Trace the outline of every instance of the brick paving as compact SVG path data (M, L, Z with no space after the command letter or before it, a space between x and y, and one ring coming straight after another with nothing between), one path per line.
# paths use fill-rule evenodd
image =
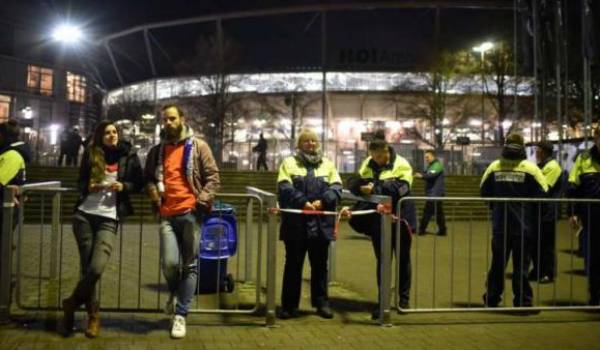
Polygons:
M300 318L290 320L278 320L275 328L265 328L263 315L231 315L197 314L188 316L188 337L176 341L169 339L167 317L159 313L103 312L101 337L93 340L86 339L81 330L69 339L57 334L57 324L61 317L59 312L34 310L39 306L52 308L66 295L78 277L77 252L68 225L64 226L62 245L62 258L59 262L60 283L50 277L50 233L28 225L22 237L20 308L14 305L12 322L0 326L0 349L244 349L265 348L282 349L397 349L403 347L414 349L511 349L516 348L539 349L600 349L600 312L584 311L545 311L537 314L491 313L392 314L392 327L382 327L370 320L370 311L375 304L376 293L373 255L370 242L363 236L352 233L344 224L337 245L335 282L329 287L335 319L326 321L315 315L310 305L308 278L309 268L305 272ZM489 255L488 226L478 222L468 223L451 223L449 236L442 238L429 235L415 238L413 249L413 294L411 298L411 308L480 306ZM157 229L152 225L139 226L133 225L126 226L102 281L102 306L108 308L139 308L150 310L161 308L166 297L158 266L158 250ZM581 275L582 261L570 253L575 244L564 224L559 235L559 274L556 285L534 286L535 301L543 305L585 303L585 277ZM201 295L194 307L207 308L247 309L252 307L255 296L253 284L239 281L233 294ZM244 253L242 239L238 255L229 261L229 271L242 281ZM283 244L278 244L278 281L280 285L283 263ZM77 323L81 329L85 321L83 313L78 313ZM507 300L511 301L510 283L507 283Z

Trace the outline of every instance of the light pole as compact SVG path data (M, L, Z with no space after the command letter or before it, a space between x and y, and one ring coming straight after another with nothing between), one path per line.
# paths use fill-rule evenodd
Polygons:
M485 143L485 75L484 68L485 52L493 48L493 43L489 42L485 42L477 46L473 47L473 51L480 53L481 57L480 67L481 67L482 90L481 121L481 137L482 147Z

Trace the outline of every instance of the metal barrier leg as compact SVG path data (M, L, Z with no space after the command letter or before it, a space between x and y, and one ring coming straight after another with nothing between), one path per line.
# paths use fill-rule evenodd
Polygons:
M58 242L58 237L60 233L60 222L61 200L61 193L58 192L53 195L52 206L52 223L51 230L50 253L50 279L53 280L57 278L57 272L58 268L57 264Z
M391 326L390 319L390 300L391 278L391 247L392 243L391 220L390 214L381 214L381 230L380 263L380 278L379 303L379 321L382 326ZM391 205L390 198L385 202L381 203L385 205Z
M0 322L5 322L9 320L11 299L11 278L12 246L12 222L14 207L14 194L12 188L4 188L2 195L2 227L0 227L0 264Z
M254 241L253 232L253 219L254 215L253 208L253 199L249 198L247 202L246 212L245 235L245 246L244 281L247 283L253 280L252 273L252 262Z
M337 279L337 272L336 259L337 255L336 242L332 240L329 246L328 257L329 266L328 271L328 282L331 284L335 283Z
M276 287L276 246L277 242L276 225L276 213L268 213L267 240L267 278L266 285L267 283L266 310L266 326L271 327L275 326L275 309ZM265 196L267 208L272 208L276 207L276 199L274 195L270 196Z

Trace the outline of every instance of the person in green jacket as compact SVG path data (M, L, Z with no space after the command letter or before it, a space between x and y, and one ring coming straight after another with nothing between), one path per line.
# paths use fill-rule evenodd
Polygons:
M416 173L414 177L425 179L425 192L427 197L441 197L445 195L445 181L444 168L441 162L437 159L433 150L427 150L425 153L425 159L428 164L427 169L422 173ZM435 213L436 219L436 223L438 227L437 236L445 236L447 231L445 221L445 217L443 209L443 202L439 201L426 201L422 218L419 227L419 235L424 235L430 219Z

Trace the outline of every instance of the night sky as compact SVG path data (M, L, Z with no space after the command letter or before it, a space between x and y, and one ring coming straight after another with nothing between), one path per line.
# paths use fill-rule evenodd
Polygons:
M106 86L113 87L119 85L105 50L93 45L102 37L137 25L203 15L282 6L346 3L350 1L250 1L246 0L210 1L175 0L171 1L76 0L68 1L49 0L41 1L3 0L0 12L0 26L11 26L39 33L33 43L18 42L0 45L5 48L16 47L17 56L47 55L50 47L48 34L56 23L66 20L81 24L89 41L86 48L79 48L81 56L94 61L101 70ZM327 68L331 70L388 71L403 71L421 69L429 63L435 46L434 34L435 10L428 8L413 9L379 9L356 11L332 11L327 13ZM235 70L247 72L284 71L304 71L319 70L321 66L321 16L313 12L227 20L223 22L224 35L235 45ZM441 49L452 50L468 49L484 40L513 39L513 12L509 10L475 9L443 9L440 13L440 28L439 45ZM212 22L151 30L153 50L159 77L177 74L178 63L193 60L199 56L195 46L201 38L210 38L215 36L215 24ZM144 46L143 37L140 33L110 41L126 84L150 78L151 72ZM493 1L489 4L512 5L512 0ZM68 60L71 55L63 52L62 59Z

